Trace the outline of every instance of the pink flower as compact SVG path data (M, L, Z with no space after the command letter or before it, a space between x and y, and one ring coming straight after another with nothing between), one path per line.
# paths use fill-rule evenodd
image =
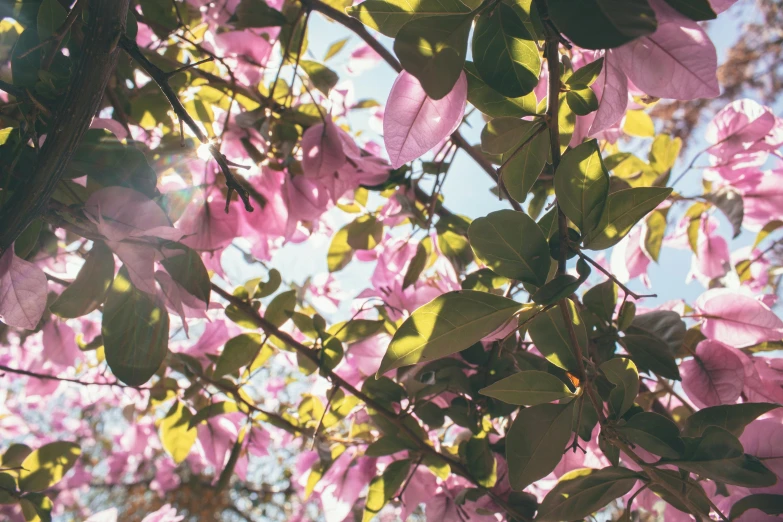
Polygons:
M745 383L745 376L742 358L739 351L718 341L706 340L698 344L696 350L694 358L681 363L680 368L683 388L690 399L699 407L715 406L721 404L733 404L739 398Z
M710 339L714 339L738 348L752 345L767 341L783 339L783 321L773 312L762 303L743 293L729 289L712 289L702 294L694 304L695 311L705 319L701 332Z

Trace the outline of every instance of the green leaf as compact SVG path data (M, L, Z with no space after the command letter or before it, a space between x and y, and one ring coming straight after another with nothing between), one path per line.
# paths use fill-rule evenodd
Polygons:
M500 210L473 221L467 231L471 247L477 258L485 264L497 274L508 278L537 285L541 285L545 283L550 266L550 260L546 239L535 221L523 213L510 210Z
M490 488L494 487L497 481L497 462L486 437L471 437L464 445L464 454L466 465L471 476L481 487Z
M160 438L164 449L169 454L176 464L183 462L187 457L197 437L197 431L191 423L193 416L189 408L182 401L176 400L160 424Z
M575 129L576 121L577 116L566 102L565 97L565 93L561 93L559 97L559 111L558 118L559 138L561 153L566 151L571 140Z
M180 285L189 293L205 303L205 309L208 305L211 291L211 285L209 275L207 270L203 263L199 254L191 248L181 244L177 244L170 248L175 252L161 261L161 263L172 278L176 282Z
M617 430L631 442L656 455L666 458L679 458L685 449L684 443L680 436L680 431L676 424L662 415L651 412L641 412L631 417L626 423L619 426Z
M753 488L760 488L774 485L778 478L757 459L750 455L745 454L742 445L738 439L725 429L715 426L707 426L700 439L687 439L692 442L688 445L685 458L666 462L706 478L729 484Z
M15 468L20 466L24 460L33 450L24 444L14 443L15 444L10 444L0 460L0 467L11 468Z
M386 435L369 444L365 452L365 456L378 457L391 455L400 451L411 450L418 449L411 441L390 435Z
M536 347L547 360L559 367L568 370L575 370L579 368L574 349L571 344L568 331L559 304L542 313L532 320L529 327L529 334ZM566 300L576 337L584 354L588 344L587 331L577 309L570 300Z
M505 324L523 306L515 301L491 294L468 290L462 290L443 294L415 311L400 327L395 333L378 370L379 376L393 369L426 361L438 359L463 350Z
M604 250L618 243L631 229L635 224L667 198L672 191L672 188L644 187L630 188L609 194L603 213L595 229L587 232L584 242L585 247L594 250Z
M426 268L429 256L426 247L420 241L417 245L416 253L409 264L404 277L402 286L403 290L407 288L416 282Z
M86 315L99 307L104 300L107 292L112 283L114 275L114 258L110 249L102 242L96 241L87 257L76 278L60 295L49 308L53 313L63 318L74 318Z
M654 210L648 216L646 222L644 241L644 251L649 255L651 259L657 263L659 258L663 240L665 236L667 224L667 211L663 210Z
M509 98L505 97L487 85L479 75L473 62L467 61L464 67L468 82L468 101L481 112L491 117L498 117L511 116L519 118L537 114L537 100L534 92L517 98Z
M350 38L346 37L339 40L333 43L328 49L322 60L326 61L333 57L341 51Z
M575 44L586 49L606 49L618 47L636 38L653 33L657 27L655 13L646 0L550 0L548 3L549 15L559 31Z
M601 219L601 215L607 200L609 188L609 175L603 164L599 147L596 140L590 140L565 153L557 169L554 180L555 193L559 206L569 219L585 234L595 229Z
M403 68L418 79L427 95L434 100L438 100L446 96L454 87L462 71L467 51L468 40L473 18L471 14L461 14L418 18L407 23L397 33L394 44L394 50Z
M342 270L352 259L355 252L348 242L348 231L347 227L343 227L334 234L330 243L327 255L327 266L330 273Z
M570 438L574 401L564 404L541 404L520 410L507 434L506 441L506 452L508 467L508 477L512 489L519 491L552 472L562 458L564 449Z
M383 224L372 215L367 214L359 217L345 227L347 234L347 243L353 250L371 250L376 247L381 240L383 235Z
M279 27L285 25L287 20L283 13L272 8L263 0L241 0L234 14L229 21L238 29L272 27Z
M624 132L632 136L641 137L653 137L655 134L654 124L650 116L642 110L628 110L626 114L622 128Z
M38 241L43 224L42 218L34 219L17 238L14 243L14 251L17 256L24 259L33 251Z
M781 406L773 403L744 403L740 404L720 405L701 409L687 418L683 430L683 436L698 437L702 435L709 426L716 426L726 430L736 437L740 437L743 433L746 426L761 415Z
M757 509L769 515L778 515L783 514L783 495L775 494L767 494L761 493L759 494L754 494L738 499L731 508L729 515L729 520L735 520L751 509Z
M43 52L41 47L26 54L28 51L39 44L39 40L36 29L27 27L19 36L13 48L11 56L11 67L13 82L15 86L20 87L33 88L38 81L38 73Z
M783 226L783 220L772 220L764 225L764 226L758 233L753 245L752 249L754 249L771 233Z
M547 305L552 304L573 294L590 275L591 270L588 264L584 260L580 259L577 263L577 268L580 275L578 278L570 274L561 274L557 275L551 280L537 290L531 297L534 302L541 305Z
M472 54L475 66L480 76L489 86L502 95L511 98L517 98L532 92L537 85L541 66L539 52L533 37L516 11L510 6L502 2L489 12L485 11L477 20L472 42Z
M674 138L665 134L659 134L654 140L648 157L650 164L657 173L662 174L670 171L679 156L680 151L682 146L682 142L681 138Z
M169 316L165 308L161 308L151 297L133 286L128 275L127 268L123 266L115 278L109 290L103 311L102 330L106 360L114 375L121 381L130 386L138 386L148 381L160 367L168 351Z
M0 473L0 505L16 504L18 501L18 493L16 493L17 487L16 481L14 477L7 473Z
M539 177L545 165L550 153L550 133L545 131L539 133L528 143L523 147L508 154L500 170L502 181L512 198L520 202L524 202L528 193Z
M264 318L277 327L282 326L291 316L296 307L296 290L289 290L279 294L271 301L264 314Z
M607 322L611 322L613 317L616 306L618 294L617 287L613 281L609 280L591 287L583 296L583 303L589 310L601 319Z
M678 11L692 20L697 21L713 20L718 17L710 4L709 0L666 0L667 3Z
M339 79L338 75L333 70L318 62L306 60L300 60L300 66L306 73L315 87L325 95L328 96L330 91L338 83Z
M18 476L19 489L27 492L39 492L47 489L57 484L74 465L81 454L80 445L70 442L59 441L47 444L29 454L23 461Z
M237 403L233 402L224 401L211 404L198 410L196 414L191 417L188 423L189 427L191 428L195 427L213 417L239 411Z
M53 508L53 502L46 496L39 493L29 493L20 499L19 503L22 510L22 513L26 522L52 522L51 512Z
M616 418L620 418L628 409L632 407L639 392L639 380L638 371L635 365L630 359L622 358L613 358L601 364L600 369L611 383L616 386L610 391L609 402L610 408Z
M11 134L14 130L14 128L12 127L8 127L0 129L0 146L4 145L8 140Z
M348 14L358 19L363 23L387 36L394 38L402 26L411 21L422 17L448 15L463 13L466 14L479 6L480 1L474 0L467 0L463 2L459 0L368 0L360 4L349 7L345 10Z
M373 519L396 493L402 485L407 477L412 463L409 459L395 460L389 464L381 475L372 479L369 485L362 522L368 522Z
M68 13L66 9L56 0L43 0L38 10L37 23L38 37L43 41L53 36L65 20Z
M342 342L349 344L363 340L372 336L379 332L384 324L384 320L351 319L350 321L337 323L331 326L327 331L327 333L334 336Z
M575 114L581 116L585 116L597 110L599 104L598 99L594 92L590 87L576 90L569 90L566 94L565 98L568 105Z
M144 17L155 23L150 26L159 38L165 38L178 27L177 7L175 3L163 2L156 0L139 0L139 4L142 10Z
M680 380L680 376L678 366L670 349L665 342L656 336L652 336L644 334L632 334L628 333L622 339L623 344L629 354L641 371L649 371L659 375L668 379Z
M671 354L677 353L681 347L686 334L686 326L679 314L673 311L665 310L656 310L643 314L637 315L628 329L626 334L642 334L660 339L668 345Z
M519 372L496 382L478 391L483 395L489 396L509 404L532 406L575 396L561 380L549 373L532 370Z
M252 362L261 348L262 340L261 334L255 333L245 333L229 339L226 343L216 363L213 378L217 379L221 377L235 373L242 367L247 366Z
M572 88L582 88L591 86L596 81L602 70L605 58L601 57L578 69L565 80L566 85Z
M516 147L540 127L539 123L533 121L523 120L516 117L501 117L490 120L483 129L481 135L481 148L485 153L490 154L501 155Z
M655 483L650 484L650 489L660 497L677 509L686 513L690 513L688 507L680 500L681 495L688 499L690 503L698 508L699 512L694 515L704 516L710 512L711 507L709 499L701 485L688 477L684 478L679 471L658 468L656 472L657 477L680 493L680 495L674 496L666 489L660 485Z
M450 215L451 216L441 218L436 225L437 237L437 245L441 252L454 266L458 271L462 271L474 260L474 256L467 238L467 233L471 220L462 216Z
M546 522L557 522L565 520L581 520L598 511L614 500L628 493L634 486L641 476L632 470L616 467L597 469L579 469L571 471L562 476L555 487L546 495L538 509L537 521Z

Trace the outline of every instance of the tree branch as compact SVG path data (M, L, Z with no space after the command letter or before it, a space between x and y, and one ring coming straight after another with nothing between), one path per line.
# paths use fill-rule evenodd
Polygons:
M301 0L303 5L308 9L316 11L327 16L353 32L363 40L385 60L396 72L400 73L403 69L396 57L373 36L360 21L319 0ZM451 134L451 141L466 152L500 187L501 191L507 196L510 204L515 210L522 211L521 205L509 195L496 170L483 154L468 143L458 130Z
M216 161L225 177L228 192L226 200L226 209L227 213L232 192L236 192L242 200L246 211L250 212L254 210L250 200L248 191L239 183L230 169L227 159L209 139L188 113L180 101L177 94L168 82L172 73L165 72L151 62L141 51L135 42L123 35L120 41L120 47L141 66L158 86L166 97L171 105L178 118L188 126L200 142L208 147L210 153Z
M129 0L91 0L90 18L84 30L85 37L81 51L82 55L73 74L73 78L49 127L47 138L42 147L31 175L15 194L12 201L0 210L0 221L3 225L0 235L0 253L5 251L37 216L42 213L100 105L104 91L115 65L118 52L116 47L117 35L124 31Z
M291 347L299 354L308 359L320 368L321 372L336 386L344 389L358 398L394 425L409 438L416 443L421 451L439 459L446 463L455 471L469 480L484 493L489 495L499 507L520 520L528 520L525 516L519 513L503 499L499 497L490 490L479 485L471 475L466 466L449 455L443 454L423 440L398 415L356 388L331 370L323 366L323 362L317 351L306 346L295 339L289 334L279 329L263 317L247 302L231 294L212 282L212 290L242 311L251 322L270 336L274 336Z
M109 382L104 382L84 381L77 379L61 377L20 369L12 368L4 365L0 365L0 371L46 380L53 380L72 383L87 386L100 386L117 387L125 389L144 390L149 391L150 387L134 386L128 386L117 381Z

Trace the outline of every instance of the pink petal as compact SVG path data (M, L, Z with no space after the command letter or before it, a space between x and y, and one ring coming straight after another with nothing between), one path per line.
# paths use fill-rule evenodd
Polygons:
M66 323L56 320L51 320L42 329L43 356L49 361L59 366L66 367L73 365L76 360L81 358L82 353L77 346L75 340L76 335L73 330Z
M93 129L104 129L113 133L118 140L122 140L127 137L128 133L121 123L116 120L109 118L94 118L91 123L90 128Z
M718 14L722 13L734 4L738 0L709 0L712 8Z
M156 294L154 271L154 263L156 255L156 251L151 245L150 247L135 243L115 242L111 241L106 243L111 249L120 259L124 264L128 271L129 276L134 286L140 290L152 295Z
M774 219L783 219L783 167L773 170L765 171L754 179L746 179L732 184L742 193L744 206L743 224L759 228Z
M695 310L704 317L704 323L702 327L702 333L710 339L714 339L737 348L754 345L766 341L783 339L783 321L773 312L759 301L745 294L729 289L718 288L709 290L701 295L695 303Z
M383 120L384 141L393 168L398 168L408 162L420 157L457 129L462 119L467 99L467 80L463 71L451 92L439 100L433 100L428 97L415 77L404 71L395 79L387 104Z
M233 211L228 214L224 213L225 199L216 197L208 199L210 201L191 204L178 224L188 235L182 242L197 251L217 251L230 244L239 233L240 223L239 212Z
M694 267L698 273L708 279L713 279L725 275L730 267L730 255L727 241L720 235L713 233L705 233L697 245L697 255L694 260Z
M613 51L618 56L623 70L634 84L644 92L651 96L684 100L716 97L720 92L716 75L717 65L717 56L715 48L707 35L696 22L683 19L678 21L666 22L660 25L654 34L635 40Z
M34 264L15 256L13 244L0 257L0 315L5 323L9 326L31 330L35 329L42 316L46 306L48 287L46 277L42 270Z
M628 102L628 79L619 65L619 61L614 51L609 50L605 55L603 69L594 86L600 103L592 124L588 132L588 136L593 136L609 128L621 120L625 113Z
M691 400L699 407L704 407L735 403L742 392L745 380L745 374L742 359L735 349L720 342L706 339L697 345L695 358L683 362L680 366L683 388Z
M778 476L779 480L783 480L783 446L780 441L783 441L783 426L779 419L763 419L752 422L744 431L740 438L745 452L758 458L762 459L764 465L766 466Z
M337 128L329 117L325 124L316 124L306 130L302 138L301 146L303 155L302 166L304 175L311 178L323 178L327 176L332 176L346 163L346 157L343 148L343 143Z
M709 143L714 144L707 150L712 154L719 157L728 159L738 153L749 149L758 142L763 140L772 130L776 123L776 119L771 110L750 99L743 99L731 102L718 113L708 125L705 138Z
M85 204L85 213L89 219L95 222L100 233L112 241L120 241L134 234L142 233L157 227L171 227L171 223L165 213L157 203L141 193L129 188L115 186L101 189L95 192L90 196Z

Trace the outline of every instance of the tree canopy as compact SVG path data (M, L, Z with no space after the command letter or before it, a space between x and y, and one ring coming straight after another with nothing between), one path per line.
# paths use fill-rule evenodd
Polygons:
M782 5L768 0L598 0L8 0L0 10L0 517L14 522L211 520L505 522L597 520L774 521L783 514L783 324L777 307L783 269ZM492 203L478 203L488 180Z

